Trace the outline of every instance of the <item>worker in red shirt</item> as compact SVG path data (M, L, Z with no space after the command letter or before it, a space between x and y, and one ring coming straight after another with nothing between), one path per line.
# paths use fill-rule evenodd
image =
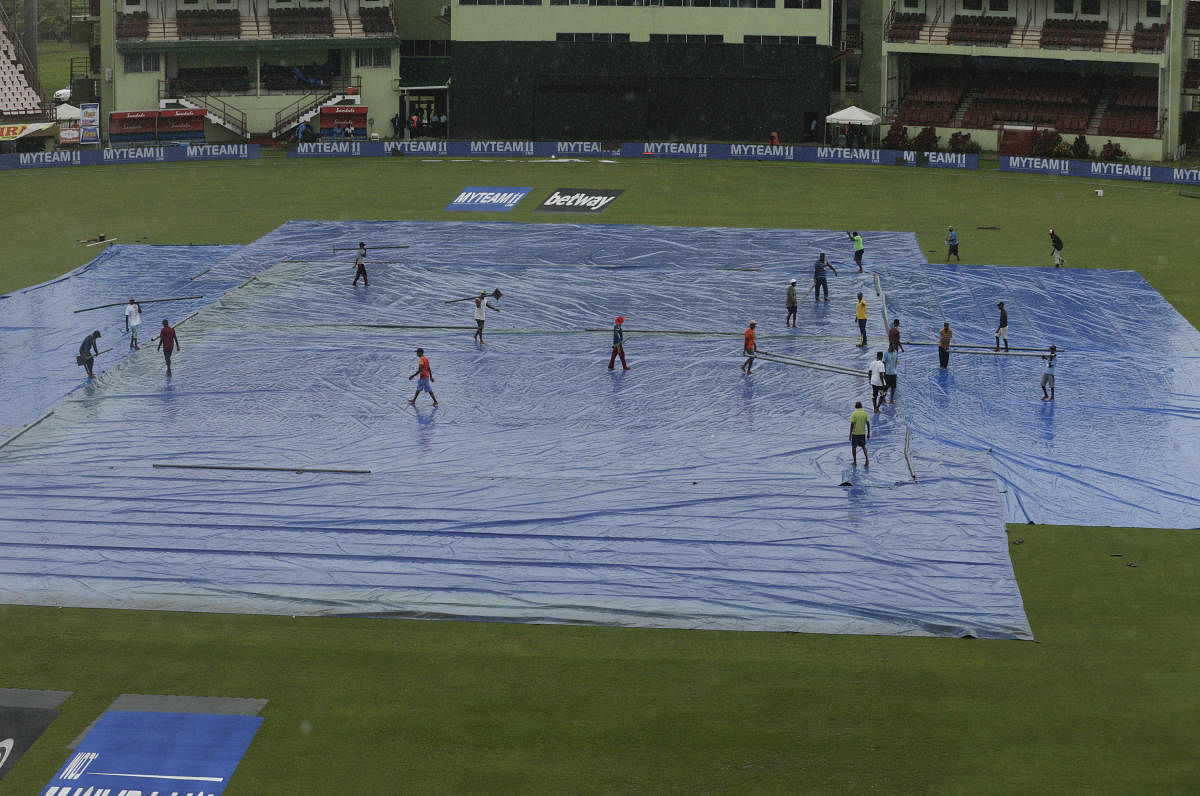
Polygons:
M756 322L751 320L744 334L744 354L748 357L740 368L745 374L750 374L756 351L756 343L755 336Z
M175 329L169 325L168 319L163 319L157 349L163 351L166 363L167 370L166 374L168 378L172 378L171 361L172 355L175 349L181 350L181 346L178 340Z
M416 400L422 390L426 391L432 399L432 405L437 406L438 402L431 388L431 383L435 380L432 376L429 360L424 355L423 348L419 348L415 350L418 357L418 370L408 377L411 380L419 375L417 389L409 403L415 405Z

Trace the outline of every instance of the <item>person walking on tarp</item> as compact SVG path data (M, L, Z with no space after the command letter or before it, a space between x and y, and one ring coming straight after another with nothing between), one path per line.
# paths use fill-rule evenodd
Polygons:
M130 333L130 350L141 350L138 341L138 332L141 320L141 307L132 296L124 309L126 331Z
M370 286L365 268L365 260L367 253L365 242L360 242L355 258L355 275L352 286L356 286L360 277L362 278L365 286Z
M901 342L900 323L900 319L894 319L892 325L888 330L888 336L889 346L897 348L901 352L904 350Z
M1054 267L1058 268L1065 265L1065 260L1062 253L1064 245L1062 239L1058 236L1053 228L1050 228L1049 235L1052 246L1052 253L1054 260Z
M858 272L863 272L863 267L864 245L863 239L857 231L851 232L847 231L846 233L853 242L854 248L854 260L858 267Z
M430 364L428 358L424 356L423 348L419 348L415 350L418 357L418 370L408 377L410 381L415 377L420 377L413 398L409 400L409 403L415 405L417 398L422 390L426 392L431 396L433 406L437 406L438 402L432 390L431 385L434 380L431 371Z
M824 301L829 302L829 295L825 272L827 268L833 271L835 275L838 275L837 269L830 263L826 260L825 253L821 252L814 264L814 300L818 302L821 300L821 292L824 288Z
M487 299L488 294L486 290L481 290L479 296L474 301L474 317L477 328L473 338L482 344L484 342L483 337L483 332L485 321L486 309L491 309L495 311L500 311L499 308L491 304Z
M1040 357L1047 362L1041 380L1041 386L1043 393L1043 400L1054 401L1055 379L1054 367L1056 358L1056 347L1051 344L1048 354ZM1047 395L1047 385L1050 389Z
M750 376L756 352L756 322L751 320L748 325L747 329L744 333L744 353L747 357L746 361L741 365L740 370Z
M796 288L797 280L793 278L790 282L787 292L786 298L787 318L785 323L785 327L796 328L797 301Z
M885 368L885 379L890 395L889 403L895 404L895 393L898 377L898 353L896 345L890 345L888 351L884 353L883 360Z
M88 380L94 378L93 368L94 362L94 356L100 352L95 341L100 338L101 334L99 330L96 330L84 338L80 346L79 353L77 357L77 363L85 368Z
M953 334L949 322L944 322L944 326L940 333L939 338L938 349L940 365L940 369L947 369L950 355L950 344Z
M864 454L865 466L869 467L869 456L867 446L867 441L870 437L870 426L869 417L863 408L861 401L857 401L855 405L855 410L851 413L850 424L850 439L852 446L852 455L853 465L857 467L857 448L862 447Z
M867 304L861 292L856 295L858 299L856 311L856 320L860 330L861 339L858 345L863 348L868 344L866 331L867 319Z
M624 370L630 369L627 364L623 347L623 330L622 326L625 321L624 316L617 316L614 323L612 349L608 370L614 370L615 360L619 356Z
M168 319L163 319L159 335L159 339L157 349L163 351L166 365L166 377L171 379L172 375L171 363L173 352L177 349L181 350L181 346L178 340L175 329L169 325Z
M999 351L1001 340L1003 340L1005 353L1009 351L1008 334L1008 317L1004 302L1000 302L996 305L1000 312L999 323L996 332L995 339L995 351Z
M958 248L959 244L957 234L953 226L949 226L947 236L945 241L948 247L948 251L946 261L948 263L951 256L953 256L957 262L961 262Z
M879 351L875 360L870 363L868 370L868 376L872 389L873 410L876 414L880 411L880 405L885 402L887 387L885 372L884 352Z

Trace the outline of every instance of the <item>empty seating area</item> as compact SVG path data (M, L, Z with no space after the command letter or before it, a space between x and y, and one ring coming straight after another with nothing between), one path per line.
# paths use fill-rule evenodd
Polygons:
M1110 106L1100 121L1099 132L1104 135L1118 135L1149 137L1157 135L1157 124L1158 90L1156 78L1151 77L1122 77L1113 86L1113 93Z
M1042 28L1040 46L1044 48L1092 50L1101 50L1108 30L1108 21L1069 20L1065 19L1047 19Z
M179 68L177 77L171 81L172 97L200 94L234 94L247 92L251 89L250 72L249 68L244 66L230 66L226 67Z
M265 64L261 68L260 75L262 88L267 90L289 92L320 89L328 85L330 78L337 76L337 72L333 64L314 64L299 66L287 66Z
M920 13L901 13L894 15L888 29L887 37L889 41L897 42L916 41L926 21L925 15Z
M963 128L989 128L999 123L1019 123L1052 126L1062 133L1084 133L1102 93L1102 81L1074 74L1035 72L995 72L980 74L975 81L976 97L964 116Z
M276 37L332 37L334 30L332 14L329 8L270 8L268 12L272 35Z
M176 16L177 29L179 38L240 37L241 26L240 13L235 9L228 10L179 10Z
M1100 123L1099 128L1100 135L1143 137L1154 137L1158 136L1157 123L1157 111L1153 109L1113 108L1106 113Z
M927 70L915 76L899 108L898 120L907 125L949 125L966 90L967 76L964 71L956 70Z
M360 7L359 12L363 33L368 35L377 34L393 34L395 30L391 13L390 7Z
M116 24L116 39L144 39L148 37L149 23L148 12L118 13Z
M1156 23L1147 28L1139 22L1135 27L1133 34L1132 47L1135 52L1161 52L1165 46L1167 34L1167 25Z
M1016 18L969 15L954 15L947 36L947 44L962 45L1006 46L1011 39L1016 23Z
M0 118L14 118L38 116L44 113L41 99L34 85L26 75L15 46L11 40L3 19L0 19Z
M1188 59L1186 70L1183 80L1183 88L1188 89L1200 89L1200 59Z
M1186 17L1186 21L1185 25L1187 29L1200 29L1200 0L1190 0L1187 4Z

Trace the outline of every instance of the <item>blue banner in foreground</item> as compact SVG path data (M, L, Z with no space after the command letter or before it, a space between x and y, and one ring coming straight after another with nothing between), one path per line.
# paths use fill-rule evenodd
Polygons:
M42 792L42 796L72 796L77 793L104 793L149 796L154 793L214 796L222 793L263 720L255 716L126 711L106 711L80 743L75 752Z

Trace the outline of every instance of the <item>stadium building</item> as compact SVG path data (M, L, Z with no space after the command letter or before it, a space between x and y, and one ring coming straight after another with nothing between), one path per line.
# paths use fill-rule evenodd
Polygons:
M1094 150L1110 139L1138 160L1173 159L1197 144L1200 115L1200 1L1187 0L901 0L892 4L835 0L453 0L249 0L73 0L77 35L90 41L89 56L71 63L76 101L99 100L107 139L117 143L152 137L289 140L303 121L328 138L344 118L355 120L354 136L393 136L392 119L404 120L403 137L612 140L765 140L775 131L784 142L804 141L828 110L855 103L905 125L910 135L932 126L944 146L953 132L968 132L982 148L1026 155L1032 131L1051 128L1070 141L1084 134Z

